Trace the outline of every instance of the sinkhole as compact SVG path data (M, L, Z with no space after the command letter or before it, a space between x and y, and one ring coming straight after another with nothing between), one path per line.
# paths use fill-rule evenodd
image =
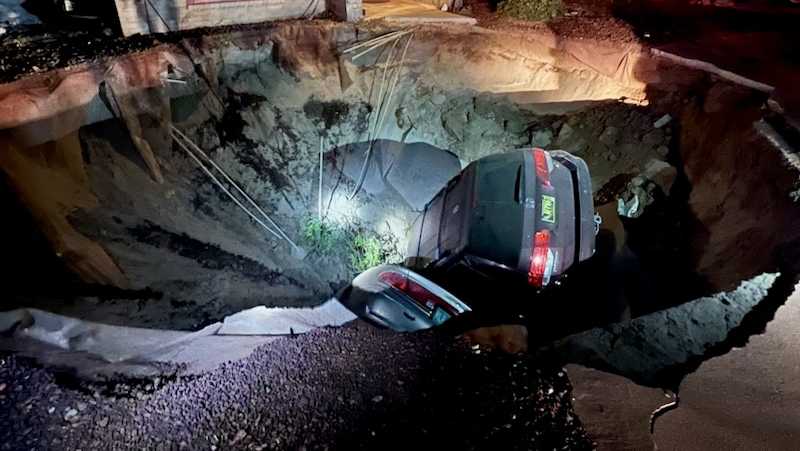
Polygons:
M733 289L763 273L797 274L799 222L797 161L776 130L781 115L769 104L769 89L706 65L687 62L640 47L530 39L509 40L487 30L456 31L422 27L391 46L347 51L356 43L387 31L372 25L282 23L266 29L211 32L171 44L9 84L3 107L14 112L3 124L0 160L7 232L3 238L5 287L10 296L4 307L34 307L84 319L120 325L193 330L251 306L314 306L332 297L360 271L379 262L402 262L408 229L427 201L469 162L496 152L529 147L566 150L586 160L591 171L596 208L604 218L603 243L595 260L574 270L560 286L547 292L548 305L571 307L536 310L538 324L561 320L561 336L593 326L583 319L610 321L639 317ZM221 189L234 190L228 180L213 181L186 149L200 149L232 179L264 213L250 216ZM493 287L480 294L502 304L510 294L505 287Z

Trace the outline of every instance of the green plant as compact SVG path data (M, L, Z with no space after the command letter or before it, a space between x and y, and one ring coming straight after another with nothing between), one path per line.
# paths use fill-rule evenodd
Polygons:
M352 240L350 260L351 265L355 271L360 272L364 271L372 267L383 263L385 259L385 255L381 241L376 237L360 232L354 235Z
M532 21L542 21L551 19L563 14L564 9L562 0L506 0L498 5L498 14L517 19Z
M310 216L303 221L302 234L304 242L311 246L320 253L327 254L331 252L342 240L343 236L343 232L340 228L333 224L314 216Z
M396 240L390 236L380 235L362 228L354 223L340 224L333 221L320 220L317 216L307 216L302 223L302 242L320 255L335 255L349 258L349 266L356 272L361 272L391 260L399 260Z

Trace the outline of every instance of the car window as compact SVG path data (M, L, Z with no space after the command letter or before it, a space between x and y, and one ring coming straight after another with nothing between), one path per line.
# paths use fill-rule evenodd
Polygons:
M461 247L464 240L463 236L466 226L465 221L467 217L468 210L467 201L467 192L471 187L468 178L459 177L448 186L447 193L445 197L440 229L441 234L440 241L441 251L443 255L456 252Z
M426 209L422 224L420 235L420 242L419 255L430 258L435 260L439 258L439 233L441 226L442 215L444 204L445 191L443 189L431 202Z
M482 160L477 170L477 176L479 179L479 201L483 203L492 203L496 202L505 203L513 203L518 196L518 187L515 187L517 180L518 171L520 167L519 157L515 155L502 155L504 158L493 158Z

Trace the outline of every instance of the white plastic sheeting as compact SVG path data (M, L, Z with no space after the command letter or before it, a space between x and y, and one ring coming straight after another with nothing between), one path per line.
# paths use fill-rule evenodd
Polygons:
M217 334L222 335L274 335L301 334L321 327L340 326L356 318L354 314L336 300L334 299L314 308L269 308L262 306L257 307L240 312L225 318Z
M246 357L257 347L286 335L306 333L318 328L340 326L357 318L334 298L319 306L311 308L275 308L257 307L234 314L219 322L194 332L139 328L109 325L72 318L36 309L20 309L0 313L0 350L11 351L35 359L41 364L71 369L84 377L95 378L121 373L130 376L151 376L168 370L195 373L206 371L226 362Z

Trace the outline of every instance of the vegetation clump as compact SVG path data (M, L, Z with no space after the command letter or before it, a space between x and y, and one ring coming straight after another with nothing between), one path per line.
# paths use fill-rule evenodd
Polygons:
M545 21L562 15L564 11L562 0L506 0L498 5L498 13L503 16L510 17L516 19L531 21Z
M320 255L336 255L345 256L351 269L356 272L362 272L372 267L398 259L397 244L392 237L379 235L365 230L352 224L344 225L309 215L302 223L302 242Z
M303 223L302 230L302 234L304 242L310 245L321 254L330 254L344 238L344 231L330 222L322 220L315 216L309 216Z
M380 240L377 237L368 235L364 233L356 233L352 241L350 260L351 265L356 272L362 272L372 267L376 266L385 262L387 255Z

